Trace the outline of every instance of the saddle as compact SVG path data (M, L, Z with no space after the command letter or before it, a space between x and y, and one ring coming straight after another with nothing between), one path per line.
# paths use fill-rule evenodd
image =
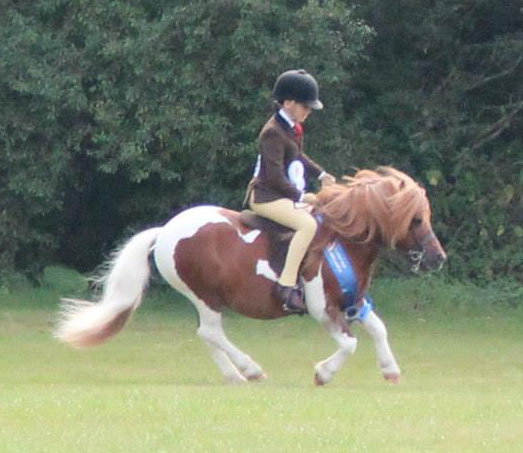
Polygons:
M327 263L337 281L340 288L341 308L345 315L345 319L350 322L357 320L364 321L375 306L368 292L364 296L363 305L358 305L358 283L352 260L339 240L335 240L332 244L326 247L323 252ZM259 216L250 210L245 210L240 213L240 222L248 228L261 230L268 235L269 243L268 257L270 266L276 273L281 274L290 242L294 234L294 230L283 226L266 218Z
M289 245L295 231L271 220L258 215L254 211L248 210L243 210L240 214L240 222L248 228L261 230L268 236L269 242L268 259L271 267L277 274L281 274L283 269Z

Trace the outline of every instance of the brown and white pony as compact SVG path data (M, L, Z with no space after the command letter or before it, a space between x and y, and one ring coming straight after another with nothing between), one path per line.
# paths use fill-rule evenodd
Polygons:
M56 333L57 338L76 347L85 347L101 343L121 330L130 316L139 306L149 278L149 255L153 252L157 268L165 280L194 303L199 315L198 334L210 348L212 356L227 380L233 383L266 378L261 367L227 338L222 327L222 309L226 307L251 318L272 319L286 316L281 306L270 294L277 277L268 260L268 239L266 233L242 225L238 212L214 206L200 206L184 210L162 227L149 229L133 236L115 256L105 277L103 298L97 303L69 299L63 301L63 311ZM378 251L382 246L403 251L415 259L417 267L440 268L447 257L431 227L431 211L424 189L405 174L390 167L380 167L376 171L362 170L342 183L325 187L319 192L316 212L322 214L324 219L303 264L301 273L309 314L324 326L340 347L335 353L315 366L315 381L320 385L330 381L349 355L355 352L357 340L350 332L350 325L342 310L343 301L339 284L325 260L323 249L337 239L344 245L353 263L358 283L357 304L365 304L364 296L369 286ZM379 317L372 311L361 323L374 342L380 369L387 380L398 382L400 369L390 349L385 326Z

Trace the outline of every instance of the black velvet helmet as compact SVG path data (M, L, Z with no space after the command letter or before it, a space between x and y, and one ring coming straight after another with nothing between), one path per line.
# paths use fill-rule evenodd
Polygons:
M282 103L286 100L293 100L301 103L315 110L320 110L324 107L322 103L318 98L318 85L314 77L302 69L298 70L290 70L283 73L276 80L273 90L273 96L278 102Z

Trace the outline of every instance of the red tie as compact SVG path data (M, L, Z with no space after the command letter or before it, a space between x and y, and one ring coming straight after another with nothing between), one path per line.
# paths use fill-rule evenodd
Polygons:
M301 137L303 134L303 126L299 123L295 123L294 130L295 134L297 138Z

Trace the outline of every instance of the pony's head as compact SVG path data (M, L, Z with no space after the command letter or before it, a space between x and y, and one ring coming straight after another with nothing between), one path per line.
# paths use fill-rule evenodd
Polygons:
M376 170L361 170L352 177L344 177L344 183L324 187L318 194L318 209L324 215L332 229L341 236L347 239L363 243L383 244L390 248L404 251L413 262L413 269L417 270L421 267L428 269L440 268L446 258L446 254L433 231L431 224L431 209L424 189L406 174L390 167L380 167Z

